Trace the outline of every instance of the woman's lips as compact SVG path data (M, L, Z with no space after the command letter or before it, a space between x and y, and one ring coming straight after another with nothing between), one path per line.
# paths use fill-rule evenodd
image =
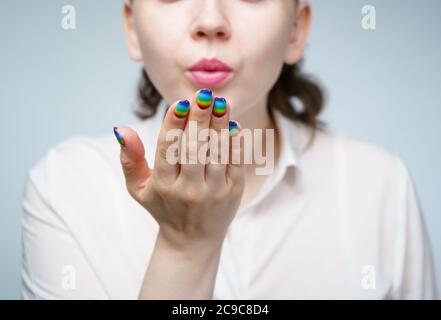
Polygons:
M222 84L226 82L233 76L233 71L194 71L188 70L190 71L186 71L186 75L190 80L199 85L206 86L213 86Z

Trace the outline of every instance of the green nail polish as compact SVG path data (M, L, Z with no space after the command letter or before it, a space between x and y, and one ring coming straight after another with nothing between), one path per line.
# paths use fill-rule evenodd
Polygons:
M224 97L216 97L214 101L213 110L213 114L218 117L221 117L226 113L227 103Z
M238 122L234 120L230 120L229 123L229 129L230 135L234 136L238 134L240 130L240 126Z
M120 145L125 146L125 141L124 139L120 134L117 129L117 127L114 127L113 129L115 136L117 140L120 144Z

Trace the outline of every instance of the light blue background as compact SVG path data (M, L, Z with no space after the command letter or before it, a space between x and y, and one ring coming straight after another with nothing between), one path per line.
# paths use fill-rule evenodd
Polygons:
M21 245L20 224L22 190L26 172L49 148L73 134L98 134L111 131L113 126L137 120L132 114L140 66L129 61L125 45L122 21L122 1L97 0L45 1L1 0L0 21L0 144L2 152L0 171L0 298L19 298ZM441 107L439 96L441 92L441 38L441 0L364 0L312 0L314 17L311 37L306 54L306 70L316 75L325 86L328 94L328 104L323 118L332 126L351 134L385 146L400 155L409 168L418 192L430 234L437 267L438 282L441 283L441 202L440 198L441 160L441 128L438 124L441 117ZM377 31L366 31L361 28L361 8L367 4L375 5L377 12ZM65 31L60 26L62 16L61 9L64 4L73 4L77 11L77 30Z

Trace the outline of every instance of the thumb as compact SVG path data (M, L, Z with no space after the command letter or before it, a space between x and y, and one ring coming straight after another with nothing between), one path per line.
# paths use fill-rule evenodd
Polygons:
M124 174L128 191L134 198L140 189L144 187L145 183L153 171L148 166L148 164L145 158L145 151L143 143L136 132L131 128L121 126L123 127L114 127L113 129L115 136L121 147L120 154L120 160Z

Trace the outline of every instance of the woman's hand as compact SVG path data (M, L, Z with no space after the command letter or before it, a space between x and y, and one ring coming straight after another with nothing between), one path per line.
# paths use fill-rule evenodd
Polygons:
M238 132L239 127L237 122L229 121L230 104L223 98L212 99L211 90L203 90L197 92L190 101L179 101L171 105L166 114L158 139L153 171L148 165L145 159L145 151L141 140L134 131L126 127L114 128L115 134L121 145L120 157L128 190L131 196L143 206L155 219L159 225L159 230L154 248L139 294L140 299L208 299L212 298L222 245L226 232L238 209L244 188L244 172L240 161L231 161L241 154ZM200 141L197 137L210 137L211 143ZM167 139L167 135L174 133L175 139ZM188 161L172 161L184 158ZM208 134L209 129L213 130L212 134ZM198 136L205 131L206 135Z
M232 130L228 133L230 123L229 119L230 104L223 98L213 99L210 89L202 89L195 93L191 101L183 100L173 103L166 113L158 139L154 165L154 169L149 168L144 156L144 147L138 135L128 127L115 128L115 133L121 144L121 162L125 176L128 193L153 216L160 226L160 237L171 246L180 249L202 241L206 243L217 243L222 242L239 206L244 186L244 174L242 165L231 163L232 154L240 154L238 130ZM213 129L218 139L218 145L213 144L209 147L219 147L217 155L213 157L218 162L205 164L200 162L210 158L205 151L209 143L196 140L203 129ZM179 144L176 139L167 142L167 134L171 134L173 129L183 129ZM177 158L182 155L185 151L187 164L172 163L167 157L173 156ZM228 142L221 148L221 129ZM229 164L221 163L222 151ZM196 160L197 164L189 164L189 159ZM190 125L197 126L197 130L190 130ZM187 143L181 143L185 136ZM195 143L192 148L190 140ZM234 127L234 120L230 124ZM190 136L190 132L197 134Z

